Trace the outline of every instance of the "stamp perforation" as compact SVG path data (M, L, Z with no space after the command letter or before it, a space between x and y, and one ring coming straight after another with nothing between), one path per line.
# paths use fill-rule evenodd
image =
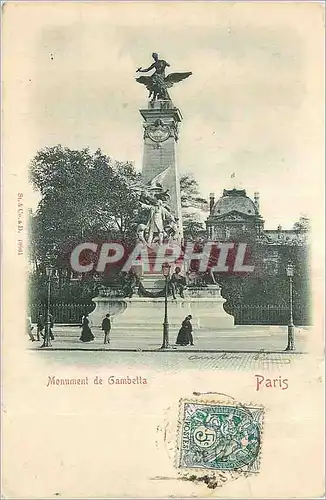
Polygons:
M227 475L231 478L236 479L239 475L258 474L262 459L262 448L264 428L264 423L265 409L262 405L254 403L243 403L228 395L223 393L211 393L196 393L191 397L179 399L179 404L177 426L176 447L174 460L174 464L179 473L196 475L209 474ZM252 420L255 410L259 411L259 415L254 415L254 420L257 424L259 431L259 446L257 455L252 463L243 466L236 469L224 469L209 467L188 467L181 464L181 459L183 428L185 416L185 404L209 406L221 406L233 408L240 408L249 414Z

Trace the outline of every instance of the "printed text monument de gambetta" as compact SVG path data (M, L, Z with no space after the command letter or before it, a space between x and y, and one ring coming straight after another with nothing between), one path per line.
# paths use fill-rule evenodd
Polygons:
M144 377L139 375L135 376L119 376L111 375L107 377L101 377L97 376L93 377L73 378L61 378L49 375L48 377L46 386L87 386L94 385L98 386L111 385L148 385L148 380Z

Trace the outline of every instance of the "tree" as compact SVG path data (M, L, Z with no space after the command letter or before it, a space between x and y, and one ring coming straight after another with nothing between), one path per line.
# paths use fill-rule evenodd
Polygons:
M115 236L119 241L126 242L133 242L135 239L137 225L140 220L141 207L139 201L139 195L141 184L141 178L140 174L136 172L133 165L129 163L116 162L114 169L114 174L110 188L110 195L105 197L102 201L101 208L101 213L104 220L109 220L115 225Z
M205 226L203 220L206 214L208 204L206 199L201 196L198 183L191 174L186 174L180 177L180 188L184 235L185 239L195 240L197 236L205 234Z
M76 245L84 241L116 239L122 241L130 240L134 237L140 209L136 187L140 184L140 174L136 173L132 164L115 162L98 150L93 155L88 148L73 150L59 145L52 147L48 147L38 151L30 166L30 177L35 189L39 191L41 198L37 211L31 218L31 238L33 261L42 268L45 264L50 262L60 270L69 267L69 254Z
M293 229L301 232L306 232L310 230L310 220L307 216L303 215L301 215L299 219L299 221L295 222L293 226Z
M183 208L188 207L193 207L197 208L206 209L208 204L206 199L201 196L200 193L199 186L192 174L184 174L180 179L181 204Z

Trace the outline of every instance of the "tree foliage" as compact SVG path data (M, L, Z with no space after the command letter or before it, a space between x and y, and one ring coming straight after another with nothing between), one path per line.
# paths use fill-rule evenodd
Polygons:
M31 220L31 255L36 268L50 262L59 269L67 266L66 258L67 252L83 241L106 239L116 239L120 241L128 241L134 238L140 208L136 189L140 182L140 176L131 163L115 162L99 150L92 154L88 148L73 150L60 145L52 147L47 147L37 152L30 165L30 179L35 189L39 191L41 198L38 208Z
M293 228L295 230L302 232L306 232L310 230L310 220L307 216L303 215L302 215L297 222L294 223Z
M216 278L222 289L222 295L226 299L225 308L229 313L233 314L234 308L241 305L254 305L267 306L273 304L287 308L289 303L289 281L286 272L287 265L290 260L294 265L293 288L293 303L295 319L301 322L301 324L309 323L310 309L310 284L309 249L304 245L300 246L282 245L272 248L257 244L253 254L254 272L244 276L229 275L224 273L216 274ZM274 260L268 250L272 250L275 255Z
M207 200L200 195L199 186L193 175L189 174L184 174L180 179L181 203L182 207L189 207L200 208L202 209L207 206Z
M199 186L194 177L190 174L186 174L180 177L180 186L181 200L183 223L183 230L185 239L193 240L200 235L205 234L205 225L203 220L206 216L207 206L207 200L201 196Z

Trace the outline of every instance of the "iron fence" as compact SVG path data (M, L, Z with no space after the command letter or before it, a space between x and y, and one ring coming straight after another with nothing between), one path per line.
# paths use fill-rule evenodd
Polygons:
M261 305L244 304L235 306L226 306L225 309L228 313L233 315L235 319L235 324L242 325L252 325L256 324L265 325L287 325L289 320L289 308L283 305ZM82 317L86 313L91 313L95 307L95 303L76 303L55 303L51 305L51 312L53 315L55 323L74 324L80 324ZM294 323L301 326L310 324L309 315L307 311L303 309L299 310L294 309ZM30 314L33 324L37 321L38 314L42 313L45 317L47 312L45 304L31 304L30 309Z
M55 323L74 324L80 324L82 317L86 312L88 314L93 311L95 307L95 303L80 304L68 303L55 303L51 305L50 313L51 311ZM38 315L42 313L45 318L47 313L47 308L46 304L31 304L30 309L30 314L32 322L36 324Z
M226 311L234 316L235 320L235 324L242 325L252 325L256 324L265 325L287 325L289 321L289 307L282 305L261 305L243 304L241 305L226 307ZM303 309L299 310L294 309L293 314L294 324L302 326L310 324L309 312Z

